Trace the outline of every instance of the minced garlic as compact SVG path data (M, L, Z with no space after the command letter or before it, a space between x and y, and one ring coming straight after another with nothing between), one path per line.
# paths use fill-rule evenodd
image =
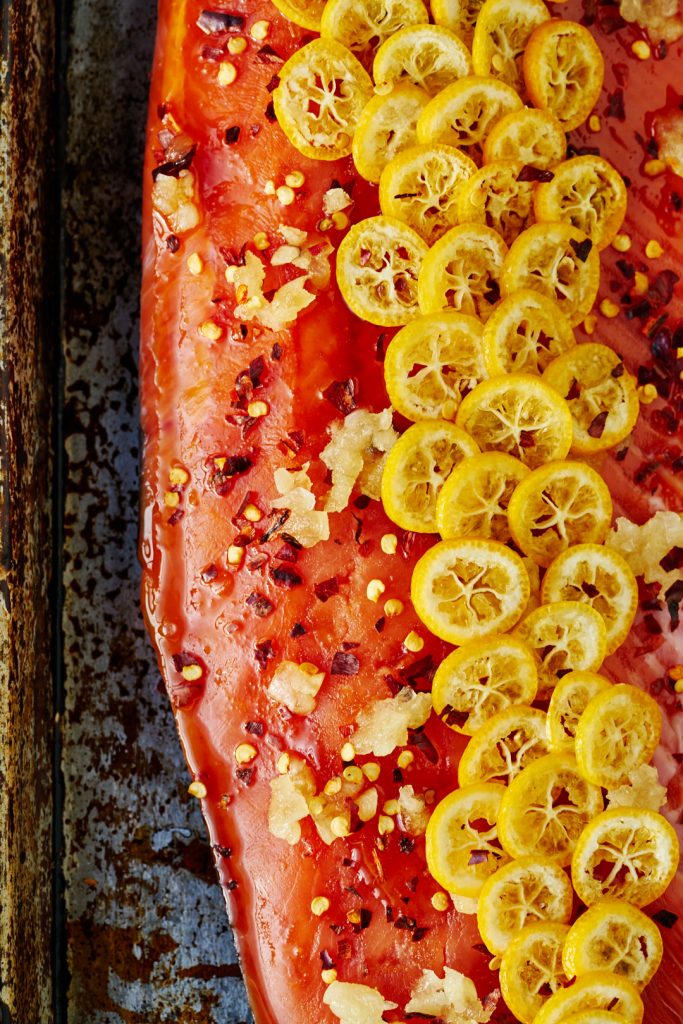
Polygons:
M398 811L403 830L413 836L423 835L426 830L430 815L424 796L416 794L412 785L400 786L398 802Z
M290 755L288 773L279 775L270 781L271 795L268 811L268 828L273 835L284 840L291 845L295 845L301 838L301 827L299 822L309 815L309 801L315 794L315 781L311 770L303 759Z
M161 173L157 175L152 188L152 203L155 210L164 216L171 230L176 234L182 234L193 229L198 225L200 218L199 209L196 202L195 187L195 175L191 170L187 169L179 172L177 176L166 175Z
M408 730L422 727L430 715L432 704L430 693L415 693L410 687L404 687L396 696L375 701L362 709L357 716L358 729L351 739L356 750L361 755L373 754L378 757L387 756L400 746L404 746L408 741Z
M323 197L323 211L327 217L331 217L335 213L348 209L352 204L352 199L343 188L338 187L327 190Z
M683 547L683 514L668 510L656 512L644 525L638 525L623 517L617 518L615 528L608 535L605 542L607 546L616 550L626 559L636 576L642 576L646 583L659 582L664 591L680 578L680 570L675 568L669 571L665 570L660 563L673 548Z
M331 440L320 455L322 462L330 469L332 477L332 487L327 496L325 507L328 512L339 512L346 508L354 486L359 483L361 493L375 500L379 499L382 472L387 455L397 440L398 436L392 425L392 410L390 407L379 413L372 413L365 409L358 409L346 416L342 423L333 423L331 429Z
M410 999L405 1008L407 1013L417 1013L438 1018L446 1024L482 1024L490 1020L494 1007L486 1011L478 997L475 985L470 978L458 971L444 966L444 977L440 979L435 972L423 969L422 976L412 990Z
M377 989L362 984L334 981L329 985L324 994L323 1001L342 1024L384 1024L383 1015L385 1011L397 1008L397 1004L386 1000Z
M310 463L305 463L302 469L290 471L283 467L275 470L274 481L280 496L271 502L272 508L289 509L291 513L287 521L287 532L293 536L306 548L312 547L320 541L328 539L330 534L328 514L324 511L315 509L316 499L312 489L312 483L307 471Z
M659 158L676 174L683 177L683 112L676 110L666 116L658 117L655 122L655 133L659 148Z
M286 707L294 714L304 716L309 714L316 708L316 697L325 677L325 673L318 671L317 667L309 663L297 664L291 661L283 661L276 669L268 687L267 692L270 698L277 703Z
M263 284L265 277L265 268L262 262L254 253L246 251L244 266L236 267L233 276L237 300L235 315L238 319L246 321L256 320L265 327L275 331L280 330L295 321L299 313L308 307L315 299L315 295L305 288L310 277L305 275L288 282L281 286L270 301L263 295Z
M657 42L661 40L671 43L683 36L683 19L680 15L679 0L621 0L620 7L620 13L627 22L636 22L647 31L653 41Z
M667 797L667 790L659 781L657 769L651 765L644 764L633 770L629 775L625 783L613 789L607 790L607 808L624 807L631 807L648 808L657 812L666 803Z

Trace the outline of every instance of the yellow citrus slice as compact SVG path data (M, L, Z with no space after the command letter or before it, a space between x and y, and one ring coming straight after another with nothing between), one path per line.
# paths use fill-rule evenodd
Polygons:
M448 795L435 807L426 829L426 856L428 869L437 882L447 891L462 896L476 898L485 882L507 859L497 840L496 822L504 788L501 784L481 783L456 790Z
M418 138L421 143L442 142L479 153L486 137L495 123L508 113L521 108L522 102L516 91L510 86L491 77L467 76L449 86L431 100L421 115L418 124Z
M492 129L484 143L484 159L486 163L504 160L513 160L521 162L524 166L547 170L554 167L562 161L566 154L566 138L562 127L554 116L548 111L525 107L502 118Z
M381 174L379 196L382 213L407 223L431 245L447 231L458 223L458 198L461 186L476 172L476 166L470 158L453 147L441 144L414 146L404 150L387 164Z
M508 246L496 231L484 225L464 224L452 228L432 246L424 260L418 283L418 296L421 311L426 314L450 308L485 321L500 298L499 280Z
M540 374L545 370L552 360L575 345L575 339L571 325L553 300L536 291L526 289L514 292L501 301L485 325L483 340L485 362L490 376L520 372ZM493 163L490 168L500 166Z
M501 844L511 857L529 856L535 852L552 859L562 866L569 865L573 851L583 829L603 808L603 799L601 790L584 779L579 772L576 760L571 754L552 753L533 761L514 778L507 789L501 805L498 821L498 832Z
M573 896L570 882L564 870L552 859L536 854L528 857L523 857L503 866L485 882L480 895L477 914L477 923L482 940L491 953L501 956L526 925L541 921L552 921L565 924L571 919Z
M538 1012L551 995L566 985L567 981L562 962L562 951L564 942L569 930L568 925L556 922L544 921L528 925L512 941L503 954L499 973L501 991L504 1001L517 1019L524 1024L532 1024Z
M533 183L524 180L522 164L513 160L486 164L461 185L457 195L457 216L459 221L486 225L496 230L508 246L520 232L533 223Z
M549 13L542 0L486 0L481 9L473 35L472 52L474 71L476 75L489 75L499 78L519 91L523 89L522 59L525 47L534 29L549 19Z
M461 38L467 46L471 48L475 25L484 0L431 0L430 6L434 20L437 25L445 26Z
M528 93L534 106L552 111L565 131L571 131L585 121L593 108L601 92L604 74L604 62L600 48L589 30L576 22L554 19L538 26L529 38L523 58L523 72Z
M644 988L652 978L660 965L663 953L662 936L656 924L640 910L621 900L605 899L593 905L571 927L562 952L563 969L569 979L593 971L607 971L625 977L639 989Z
M626 371L619 355L607 346L596 343L586 343L560 355L544 370L543 379L567 400L571 412L573 423L573 451L581 455L587 455L613 447L628 436L635 425L639 412L639 404L636 379Z
M662 726L662 714L658 703L648 694L634 686L620 684L609 687L592 698L580 718L576 730L576 756L580 771L591 783L611 789L625 782L632 771L651 760L659 742Z
M335 160L351 153L353 136L362 112L373 93L371 80L361 65L347 49L332 40L317 39L299 49L284 65L279 74L279 84L273 95L274 108L279 124L289 140L303 155L321 160Z
M600 252L611 243L621 227L626 213L627 201L626 187L621 176L607 160L598 156L588 155L575 157L555 167L552 181L538 184L534 198L534 207L536 218L539 222L566 222L591 240Z
M388 91L399 84L408 82L420 87L432 96L443 90L447 85L472 73L471 55L467 47L457 35L444 26L423 24L406 26L387 38L376 53L373 66L373 76L378 92Z
M353 159L357 170L368 181L378 183L383 169L396 155L415 144L417 140L416 129L417 119L429 100L428 94L414 85L407 83L396 86L388 95L375 96L370 100L360 116L352 144Z
M639 907L649 904L663 894L675 875L679 861L679 847L677 835L673 827L661 814L647 808L614 808L599 814L584 830L574 852L572 860L572 880L578 896L588 907L606 897L618 898Z
M460 786L481 782L501 782L507 785L529 764L548 753L546 716L544 712L524 705L515 705L499 711L484 723L471 738L461 757L458 767L458 781Z
M436 518L437 528L443 539L462 537L477 537L496 540L505 543L511 539L508 523L508 507L510 499L519 482L530 472L517 458L500 452L487 452L463 461L450 476L440 493L437 501Z
M291 21L300 26L316 32L320 30L321 15L325 5L326 0L273 0L274 6Z
M391 403L403 415L413 421L438 418L452 419L464 396L476 386L486 375L481 352L481 324L475 318L449 311L416 318L398 332L387 347L384 366L385 382Z
M459 645L510 629L519 619L529 598L530 586L528 575L520 557L504 545L494 541L471 539L441 541L427 551L416 564L411 581L411 596L415 610L422 621L432 633L448 642Z
M531 469L551 460L562 459L567 455L571 442L571 417L566 402L557 402L557 395L537 377L526 374L512 374L483 381L461 403L456 419L459 426L474 437L482 451L500 451L512 454Z
M570 225L562 223L547 224L533 224L520 234L510 247L505 261L501 283L504 297L527 287L555 301L573 327L581 322L593 306L599 288L600 268L598 252L589 240Z
M420 265L428 249L420 236L405 224L386 217L372 217L355 224L341 242L337 255L337 281L344 300L355 315L371 323L382 326L395 326L407 323L417 315L417 281Z
M536 468L521 482L511 497L508 510L510 530L517 546L528 556L542 566L547 566L560 553L578 542L601 543L609 532L612 516L612 502L609 490L601 476L585 463L576 461L558 461ZM559 598L555 596L544 600L577 600L576 595Z
M537 654L539 675L539 699L548 699L558 679L571 671L597 671L603 662L606 651L606 629L603 617L589 605L578 602L568 601L549 604L543 604L530 613L517 627L516 634Z
M593 971L582 976L571 987L559 990L549 998L535 1019L534 1024L565 1024L566 1019L579 1011L598 1010L614 1010L618 1017L624 1018L629 1024L641 1024L644 1012L643 1003L636 988L626 979L605 971Z
M381 485L381 497L385 512L391 520L404 529L422 533L436 533L435 511L438 494L453 468L466 458L478 453L478 446L466 433L450 422L439 420L429 420L414 424L400 437L388 455L383 471Z
M552 693L547 714L549 744L552 750L560 752L564 751L572 753L575 751L575 741L576 729L580 718L589 702L596 696L612 685L608 679L594 672L582 671L571 671L558 681Z
M580 601L590 605L603 616L607 632L607 654L613 653L621 644L630 630L638 605L638 589L635 575L624 558L613 549L594 543L576 545L559 554L550 565L542 583L541 595L543 602Z
M527 647L515 637L508 635L495 635L463 646L449 654L438 666L432 685L432 698L435 711L444 723L454 730L472 736L497 713L512 705L529 704L535 697L537 686L537 673L535 659Z
M323 39L334 39L355 53L365 66L370 67L376 50L388 38L404 26L427 23L430 15L421 0L328 0L322 13L320 29Z

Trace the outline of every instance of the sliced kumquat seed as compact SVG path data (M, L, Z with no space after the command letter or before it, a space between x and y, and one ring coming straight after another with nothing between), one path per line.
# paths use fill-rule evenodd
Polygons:
M513 705L530 704L535 697L537 686L537 673L535 659L525 644L512 636L494 636L465 645L447 656L438 667L432 684L432 696L435 712L447 726L455 730L472 736L496 714Z
M550 996L567 984L562 959L562 949L569 930L568 925L554 922L538 922L524 927L505 950L500 967L500 982L502 995L508 1007L522 1024L532 1024L537 1014Z
M643 1003L636 988L626 979L606 971L594 971L582 976L572 986L558 991L549 998L535 1019L534 1024L562 1024L576 1012L587 1012L593 1010L614 1010L618 1018L624 1019L630 1024L641 1024L644 1012ZM586 1019L593 1024L591 1016Z
M385 167L396 155L417 143L417 119L429 100L428 93L411 84L407 83L396 86L388 95L374 96L361 113L353 139L352 150L356 170L368 181L378 183Z
M604 61L600 48L589 30L576 22L553 19L536 28L529 39L523 58L523 73L528 93L534 106L551 111L562 125L565 131L571 131L587 119L600 95L604 76Z
M578 670L596 672L600 667L606 654L606 629L603 617L587 604L569 601L542 605L534 610L520 622L515 633L536 653L539 675L539 699L547 699L559 679L569 672Z
M499 452L486 452L462 461L450 475L438 497L436 511L436 526L443 539L463 537L476 537L496 540L505 543L511 539L508 521L508 508L511 497L517 486L530 472L524 464L510 455Z
M661 963L663 952L662 936L655 922L640 910L621 900L605 899L595 904L579 917L569 931L562 952L562 960L567 977L581 976L591 971L609 971L626 978L641 990L653 977Z
M498 712L489 719L474 733L461 757L458 767L458 785L463 786L478 782L502 782L507 785L529 764L548 753L546 716L544 712L524 705L515 705Z
M564 751L572 753L575 751L575 738L577 725L588 703L596 696L612 685L606 678L594 672L582 671L571 671L558 681L552 693L547 714L549 743L552 750L560 752Z
M502 238L491 228L482 224L464 224L452 228L431 247L423 262L418 283L418 295L421 313L428 314L451 308L462 313L475 316L483 321L487 319L500 297L499 281L507 248Z
M538 184L534 196L534 209L537 222L566 222L591 240L599 251L616 241L626 213L627 199L626 187L621 176L609 162L598 156L589 155L572 158L555 167L552 181Z
M549 19L549 13L542 0L486 0L480 10L473 36L472 55L474 70L477 75L490 75L499 78L519 91L523 89L522 61L524 50L531 35L536 27Z
M460 186L457 195L457 217L460 222L467 223L485 224L497 231L507 245L511 244L520 232L533 223L533 183L524 180L522 173L523 165L518 161L499 161L482 167Z
M486 323L483 336L484 360L490 376L519 372L541 374L554 358L573 347L576 343L571 325L554 301L541 293L527 289L514 292L501 302Z
M373 66L373 77L379 90L390 89L407 82L420 87L432 96L440 92L447 86L472 72L472 60L468 49L461 39L447 28L437 25L422 24L403 27L385 40L376 53Z
M610 789L623 784L634 770L650 761L658 745L662 727L662 714L658 703L648 694L634 686L620 684L609 687L593 697L580 717L576 730L576 757L579 768L584 777L595 784Z

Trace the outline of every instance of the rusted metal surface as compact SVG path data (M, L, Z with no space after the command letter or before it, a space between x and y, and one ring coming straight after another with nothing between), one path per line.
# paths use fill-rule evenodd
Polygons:
M47 321L46 312L53 296L53 280L47 255L53 242L51 196L54 144L52 132L54 48L54 14L42 0L19 0L2 6L0 142L0 506L0 1019L4 1022L50 1022L52 996L50 965L51 941L51 819L53 718L50 658L50 609L51 541L49 486L51 471L51 395L45 383L53 379L57 341L56 325Z
M73 0L65 25L69 110L63 204L65 223L64 311L65 392L64 437L66 456L64 566L65 607L63 616L65 691L62 764L64 776L64 862L68 969L71 979L64 1012L70 1024L131 1024L182 1020L186 1024L237 1024L249 1013L201 816L186 791L189 780L166 697L140 618L136 553L139 449L136 374L138 327L140 173L155 11L152 0Z

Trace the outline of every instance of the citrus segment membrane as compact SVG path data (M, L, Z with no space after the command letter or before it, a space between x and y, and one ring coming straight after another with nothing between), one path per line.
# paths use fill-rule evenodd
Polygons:
M488 164L480 169L461 185L457 195L457 216L459 221L486 225L497 232L507 245L511 244L520 232L533 223L533 184L524 179L522 162L501 161Z
M507 248L503 239L492 229L484 225L463 224L451 229L432 246L425 258L418 282L418 296L421 311L426 314L450 308L485 321L500 298L500 277Z
M465 897L477 898L484 883L508 859L498 842L496 824L504 787L498 784L481 783L456 790L448 795L435 807L426 829L426 855L429 872L446 891Z
M335 160L351 153L353 136L363 109L372 96L373 89L371 80L361 65L347 49L332 40L317 39L299 49L284 65L279 74L279 84L273 95L274 108L280 126L291 143L304 155L321 160Z
M497 540L506 543L511 539L508 521L508 508L511 497L516 487L529 471L517 458L500 452L488 452L463 461L451 474L437 500L436 519L437 528L442 538L475 537Z
M499 975L502 995L508 1007L522 1024L531 1024L549 996L567 984L562 959L562 948L569 930L568 925L554 922L538 922L526 926L512 941L503 955Z
M580 775L575 758L570 754L552 753L536 760L522 770L510 784L501 803L498 832L503 847L511 857L522 857L537 852L554 860L562 866L568 865L577 842L584 828L603 808L603 798L600 788L591 784Z
M450 311L417 318L398 332L387 347L384 366L385 382L391 403L402 414L412 421L435 418L453 419L464 395L468 394L486 375L481 350L481 324L474 318Z
M634 686L619 684L607 688L593 697L580 717L576 730L576 757L581 773L595 784L610 789L623 784L634 770L650 761L658 745L662 727L662 714L658 703L648 694Z
M519 91L524 87L522 61L525 47L534 29L549 19L549 13L542 0L486 0L479 13L474 32L472 46L472 55L475 74L489 75L499 78Z
M447 28L437 25L420 24L403 27L385 40L376 53L373 66L373 76L378 92L387 92L399 84L412 83L433 96L455 81L472 73L472 63L470 53L463 41Z
M442 142L472 151L475 157L480 154L484 141L494 124L508 113L521 108L523 102L513 88L491 77L468 76L449 86L431 100L421 115L418 124L418 138L421 143Z
M503 955L508 947L526 925L540 921L553 921L566 924L571 918L573 897L570 881L564 870L550 858L535 854L527 857L522 857L502 867L485 882L480 894L477 915L478 928L483 941L492 954Z
M526 107L505 116L494 126L484 142L483 154L486 163L504 160L517 160L524 166L545 170L554 167L562 161L566 154L566 138L562 127L557 120L549 111L537 110Z
M507 785L529 764L548 753L546 716L544 712L527 706L517 705L499 711L484 723L471 738L461 757L458 767L458 780L461 787L476 782L501 782Z
M558 681L552 693L547 714L549 743L552 750L574 753L576 729L581 716L589 702L596 696L612 685L606 678L594 672L580 671L572 671Z
M404 529L425 533L436 532L435 510L438 494L453 468L463 460L478 453L478 446L466 433L450 422L439 420L429 420L412 425L398 440L388 455L384 468L381 485L381 498L387 516Z
M582 976L571 987L557 991L545 1004L535 1019L534 1024L565 1024L566 1018L579 1011L586 1011L591 1009L612 1010L630 1024L641 1024L644 1012L643 1003L636 988L626 979L605 971L594 971Z
M377 48L388 38L404 26L429 22L429 13L421 0L327 0L321 19L320 31L323 39L334 39L355 53L364 65L370 68Z
M646 914L622 900L604 899L593 905L578 918L567 935L562 954L563 965L567 977L581 976L591 971L609 971L626 978L640 990L651 980L661 963L663 952L662 937L658 927Z
M581 322L589 312L595 301L599 287L600 269L598 253L592 242L570 225L562 223L532 225L520 234L511 246L506 258L501 283L504 297L518 290L530 288L555 301L573 327Z
M354 162L357 170L368 181L378 183L383 169L397 154L416 143L417 139L416 130L417 120L428 101L428 94L416 86L407 83L396 86L390 94L373 97L361 113L353 140L352 149Z
M484 0L431 0L430 6L434 20L437 25L445 26L459 36L467 46L471 48L475 25Z
M380 177L380 206L384 214L398 219L410 225L431 245L459 221L458 202L461 187L476 172L476 166L472 160L454 147L440 144L414 146L404 150L387 164Z
M607 634L607 654L613 653L626 637L635 617L638 604L638 589L636 579L626 560L616 550L594 543L576 544L558 555L549 567L542 584L541 594L543 602L578 601L588 604L601 614L605 623Z
M594 672L599 669L604 659L606 650L606 629L602 616L587 604L568 601L542 605L530 613L516 628L516 634L536 653L539 675L539 698L548 699L558 679L572 671L582 670Z
M552 360L575 345L575 339L571 325L554 301L536 291L527 289L514 292L502 300L485 325L483 340L485 362L490 376L519 372L541 374ZM483 168L481 173L500 165L493 164L488 168ZM460 197L462 203L464 189Z
M530 592L529 578L521 558L504 545L494 541L471 539L440 541L423 555L414 569L411 585L412 602L419 617L431 632L448 642L458 645L510 629L518 620L528 600Z
M546 566L563 551L581 541L598 544L604 540L611 525L612 513L612 501L609 489L599 474L584 463L576 461L558 461L536 468L518 486L511 497L508 510L510 531L518 547L540 565ZM543 601L579 600L576 594L559 596L553 591L552 597L549 590Z
M626 186L621 176L608 161L598 156L588 155L571 158L555 167L552 181L537 184L534 197L534 207L536 218L539 222L566 222L591 240L599 251L607 247L614 239L621 227L626 213L627 203Z
M604 62L600 48L589 30L576 22L553 19L542 24L534 30L528 42L523 59L523 71L528 94L534 106L551 111L566 131L571 131L585 121L598 99L602 88L604 73Z
M535 659L524 643L512 636L495 635L466 645L448 655L438 666L432 685L432 696L435 712L447 726L459 732L472 736L494 715L512 705L530 704L535 697L537 686L537 673Z
M337 281L343 297L352 312L371 323L382 326L403 325L417 315L417 279L421 263L427 252L427 247L419 235L406 225L387 217L374 217L361 221L352 227L340 244L337 255Z

